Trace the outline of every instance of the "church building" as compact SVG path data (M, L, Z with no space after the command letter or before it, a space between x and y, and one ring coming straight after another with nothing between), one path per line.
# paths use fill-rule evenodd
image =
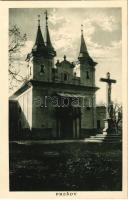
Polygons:
M9 126L10 132L10 138L19 138L50 139L73 139L84 138L97 132L97 114L95 94L98 89L95 84L95 67L97 64L89 55L83 34L83 28L81 31L80 52L79 50L78 61L80 68L80 78L74 71L75 66L74 62L69 62L65 54L62 61L57 60L55 63L56 52L52 44L49 31L48 22L48 17L46 11L45 41L42 33L40 23L40 18L38 21L38 28L35 43L30 54L29 52L26 59L28 80L10 97L10 110L9 114L10 120ZM100 123L98 118L98 125L100 129Z

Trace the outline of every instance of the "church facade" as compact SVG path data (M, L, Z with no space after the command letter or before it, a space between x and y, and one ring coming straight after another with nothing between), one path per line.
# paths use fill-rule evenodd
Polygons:
M28 79L10 98L10 121L9 125L10 129L10 138L17 137L22 137L38 139L72 139L70 138L76 139L85 137L97 132L97 117L99 117L99 112L97 107L96 109L96 101L95 96L98 89L95 84L95 67L97 64L89 55L83 34L83 30L81 30L81 38L80 51L78 56L78 60L80 67L80 77L74 72L75 64L67 59L65 55L62 61L57 60L56 63L54 60L56 56L56 52L52 44L49 31L48 22L48 17L46 12L46 37L45 42L40 25L40 20L38 20L38 27L36 40L31 52L27 56L26 60L27 64L27 69ZM99 125L98 121L99 128L104 128Z

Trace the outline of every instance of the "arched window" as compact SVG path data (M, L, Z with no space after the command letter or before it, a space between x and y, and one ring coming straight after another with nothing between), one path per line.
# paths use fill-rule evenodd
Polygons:
M31 65L30 67L30 77L31 75Z
M21 107L19 107L19 114L21 114Z
M45 67L43 63L40 68L40 74L41 76L44 72L45 74Z
M89 97L85 97L84 102L84 108L85 106L87 110L90 110L91 109L91 105L90 98Z
M91 78L89 77L89 73L90 72L86 71L86 79L87 79Z
M65 72L63 78L64 76L64 81L67 81L68 79L68 74L66 73Z

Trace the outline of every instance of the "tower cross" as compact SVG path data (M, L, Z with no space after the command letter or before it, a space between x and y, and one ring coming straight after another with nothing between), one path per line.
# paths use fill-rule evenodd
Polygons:
M100 78L101 83L102 82L106 82L107 84L107 109L108 113L107 111L108 115L109 113L108 114L109 110L110 107L112 102L111 101L111 95L112 83L116 83L116 80L110 78L110 73L109 72L105 75L107 75L106 78Z
M38 15L38 26L40 26L40 15Z
M81 24L81 32L83 35L83 24Z

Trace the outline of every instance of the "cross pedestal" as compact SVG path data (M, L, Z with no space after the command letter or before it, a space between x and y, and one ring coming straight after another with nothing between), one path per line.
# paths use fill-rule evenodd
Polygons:
M112 110L113 108L111 100L111 87L112 83L116 83L116 80L112 79L110 79L110 74L108 71L107 76L106 78L101 78L100 81L102 82L106 82L107 84L107 99L106 114L106 119L104 120L105 126L105 128L103 130L103 135L114 134L116 133L116 128L113 121L112 116Z
M115 134L116 134L116 129L112 119L105 119L104 122L105 128L103 130L103 135L105 135L112 134L110 135Z

